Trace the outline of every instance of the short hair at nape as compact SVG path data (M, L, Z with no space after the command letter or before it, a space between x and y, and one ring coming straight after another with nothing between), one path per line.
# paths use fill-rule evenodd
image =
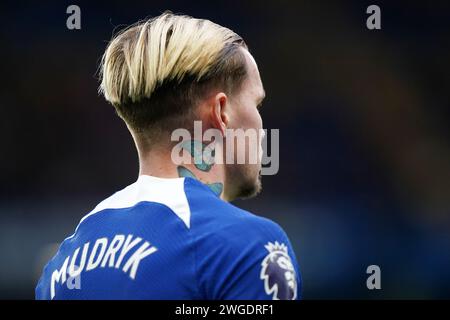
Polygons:
M142 134L163 132L188 125L187 121L192 122L193 109L200 98L213 88L223 90L227 93L231 93L239 87L246 75L245 58L241 48L247 48L242 38L231 30L207 20L166 12L159 16L133 25L121 31L110 41L102 58L100 69L101 82L100 91L115 108L118 114L135 133Z

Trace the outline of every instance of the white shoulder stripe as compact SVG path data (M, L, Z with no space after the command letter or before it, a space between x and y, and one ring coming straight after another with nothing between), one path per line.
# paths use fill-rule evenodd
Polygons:
M117 192L97 205L94 210L82 218L81 222L90 216L106 209L113 209L128 208L133 206L140 202L146 201L160 203L170 208L185 224L190 229L190 218L191 214L189 204L184 189L184 178L161 178L145 175L141 175L136 182L122 190Z

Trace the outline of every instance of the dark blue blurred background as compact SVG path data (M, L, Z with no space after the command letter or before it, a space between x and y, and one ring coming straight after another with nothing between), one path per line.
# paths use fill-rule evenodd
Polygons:
M264 192L256 199L239 201L237 205L273 219L284 227L292 241L302 270L305 298L450 298L450 2L373 1L208 1L191 3L187 1L127 1L115 2L68 1L27 3L16 1L0 4L0 71L0 140L2 148L0 155L0 298L33 298L35 284L45 260L57 244L73 231L80 218L105 197L135 181L138 172L137 158L131 138L112 108L97 94L98 82L96 73L100 58L114 29L160 13L167 9L211 20L232 29L244 37L258 63L267 94L267 100L261 110L265 128L280 128L280 172L263 179ZM72 32L66 28L66 7L75 3L81 7L82 30ZM371 3L381 6L382 30L371 31L366 28L366 9ZM372 264L380 265L382 290L369 291L366 287L366 267Z

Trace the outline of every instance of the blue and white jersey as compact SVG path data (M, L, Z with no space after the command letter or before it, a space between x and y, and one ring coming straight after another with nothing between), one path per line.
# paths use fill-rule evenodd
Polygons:
M141 175L136 182L106 199L81 220L73 235L63 241L57 253L46 265L36 288L36 299L212 299L216 300L237 299L300 299L301 279L295 254L285 233L276 223L238 208L222 200L205 185L194 178L167 179Z

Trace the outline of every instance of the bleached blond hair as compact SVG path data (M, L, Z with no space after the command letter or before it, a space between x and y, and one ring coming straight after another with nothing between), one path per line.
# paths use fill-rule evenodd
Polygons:
M116 109L120 117L136 132L142 132L157 128L168 128L182 125L182 121L189 113L206 91L214 87L230 92L239 86L246 74L245 61L241 48L247 48L242 38L231 30L207 20L166 12L159 16L136 24L120 32L110 41L103 56L100 68L101 82L99 90Z

